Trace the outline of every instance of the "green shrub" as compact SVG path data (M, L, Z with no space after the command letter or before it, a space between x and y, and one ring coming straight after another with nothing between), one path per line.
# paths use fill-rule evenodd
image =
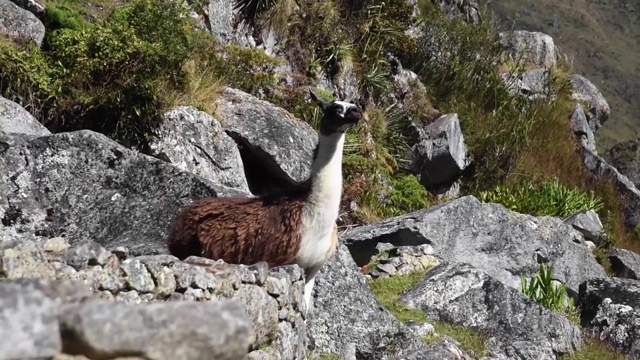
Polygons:
M91 129L133 145L143 145L147 136L159 122L162 113L170 104L168 95L172 92L181 91L187 86L187 77L183 67L187 60L201 50L210 38L195 30L187 8L179 3L159 0L137 0L124 7L116 9L103 21L82 24L68 7L53 7L46 17L55 29L47 34L47 47L41 51L36 49L26 51L6 43L1 44L6 50L0 56L2 95L9 98L16 98L44 124L55 131L68 131L80 129Z
M540 264L538 272L529 282L523 275L520 276L521 280L521 290L525 296L530 298L539 304L551 310L567 314L576 322L577 314L572 298L567 298L567 288L566 284L556 285L553 281L553 267Z
M511 210L523 213L539 216L551 216L564 217L580 211L591 210L599 211L603 205L602 199L592 192L588 193L576 188L570 189L562 185L558 179L544 183L541 187L537 187L528 182L524 184L517 190L501 186L491 191L486 191L479 194L480 199L485 202L489 202L500 203Z

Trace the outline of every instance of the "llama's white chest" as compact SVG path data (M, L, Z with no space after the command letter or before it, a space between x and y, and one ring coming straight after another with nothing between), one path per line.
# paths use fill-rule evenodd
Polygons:
M317 209L306 209L303 219L300 248L297 258L297 262L301 267L310 268L321 266L328 258L331 253L333 245L333 233L335 222L337 218L339 206L335 204L330 204L333 206L326 206L320 211Z

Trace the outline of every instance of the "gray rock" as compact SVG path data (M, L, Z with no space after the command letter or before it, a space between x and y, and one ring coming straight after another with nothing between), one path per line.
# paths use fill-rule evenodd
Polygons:
M451 338L440 341L438 341L427 346L426 350L422 352L417 352L394 360L472 360L476 359L462 349L460 344L452 339Z
M552 89L549 69L536 69L517 73L519 72L509 73L502 73L501 78L504 83L512 94L518 94L532 100L542 98L546 98L552 96Z
M193 107L181 106L173 109L165 114L163 122L150 143L151 155L171 163L181 169L203 177L217 184L249 194L250 193L244 172L241 156L236 144L224 131L220 123L208 114Z
M127 283L130 288L138 292L151 292L154 290L155 286L153 279L151 275L144 264L136 258L126 260L120 265L125 274Z
M13 101L0 97L0 130L8 134L23 134L39 136L44 135L51 135L50 131L45 127L31 114L17 103Z
M252 334L252 324L245 311L244 306L233 300L203 302L175 302L153 303L133 305L120 302L96 301L64 309L60 316L65 352L71 354L80 354L95 359L104 359L129 354L135 354L150 360L175 359L196 360L201 359L240 360L247 354Z
M236 89L226 88L222 93L217 103L217 112L227 133L260 160L269 172L278 178L291 183L302 182L308 178L314 150L317 144L318 138L317 133L307 124L295 118L287 111Z
M555 45L552 37L544 33L521 30L499 32L500 42L507 50L508 55L513 62L520 65L531 66L535 66L543 68L549 68L555 66L557 58Z
M430 270L419 284L401 296L399 300L413 308L422 309L430 319L451 323L481 332L489 337L489 342L494 351L511 355L514 351L514 344L524 345L535 351L531 356L516 355L514 359L543 359L555 360L554 354L567 354L579 349L584 345L579 327L561 315L543 307L516 290L492 278L484 272L466 263L447 263ZM552 356L536 357L545 353Z
M570 124L572 130L574 134L582 146L586 148L595 154L597 154L596 144L594 134L590 127L585 113L583 108L581 104L576 104L573 109L571 113Z
M567 284L571 292L577 293L579 284L587 279L607 276L604 270L584 244L582 235L556 217L536 217L510 211L500 204L482 203L473 196L467 196L401 216L390 218L374 224L358 227L348 231L343 236L344 242L349 248L358 265L367 264L378 242L386 242L398 246L430 244L436 256L448 262L467 262L509 286L516 288L520 285L520 274L530 277L537 273L539 259L543 259L553 266L557 279Z
M233 2L222 0L209 0L204 2L203 10L208 21L207 27L212 34L223 44L236 44L242 46L256 46L255 41L251 35L252 29L243 21L238 21L238 16L237 12L233 10ZM191 3L197 3L194 1L190 0Z
M34 242L28 241L21 242L13 241L12 242L0 243L0 273L9 279L26 278L54 278L55 272L53 266L48 263L43 253L41 248L37 246Z
M84 240L76 243L66 251L63 257L65 263L73 267L77 270L81 270L90 266L99 265L101 266L106 264L110 257L111 253L95 242L90 240Z
M397 320L377 302L345 246L340 245L335 256L322 268L316 278L312 309L308 319L310 348L316 354L324 352L338 354L342 353L343 349L353 342L360 357L370 359L389 359L425 350L426 346L413 333L409 328Z
M462 1L458 0L434 0L433 3L440 7L444 14L450 18L464 21L470 24L477 24L482 22L481 12L479 9L477 0L466 0Z
M579 231L584 235L585 239L595 241L603 234L604 230L603 226L597 213L593 210L589 210L587 211L579 212L570 216L563 221L570 225L575 229Z
M45 28L42 22L32 13L27 10L23 9L9 0L0 0L0 34L4 34L14 39L27 40L34 41L38 47L41 46L45 33Z
M6 189L6 196L0 197L0 216L2 227L0 231L0 243L12 239L65 237L71 245L86 239L91 239L107 249L122 246L128 247L133 255L167 253L162 241L172 218L181 207L195 199L207 196L243 196L235 190L216 185L155 158L127 149L103 135L87 130L45 136L19 141L0 154L0 189Z
M634 359L640 359L640 281L630 279L611 278L607 279L595 279L587 281L580 286L579 305L582 309L581 318L582 324L589 334L605 342Z
M612 147L608 152L610 164L616 168L620 173L628 177L631 182L633 182L636 187L640 187L640 136L638 138L619 143Z
M96 299L96 295L80 282L78 281L62 279L47 279L25 278L17 278L19 279L5 280L5 283L20 286L20 291L33 292L40 292L59 306L80 303L91 300Z
M457 114L448 114L441 117L437 120L424 128L424 137L418 143L413 146L412 150L414 158L413 168L419 175L420 182L423 186L430 188L452 182L465 169L468 164L467 159L467 151Z
M37 289L21 286L21 284L3 280L0 284L0 352L2 359L26 359L49 358L59 353L62 348L59 325L57 320L58 310L56 303Z
M37 18L42 20L44 16L45 11L45 7L39 2L34 0L10 0L14 3L24 9L29 11L34 14Z
M616 276L624 278L640 280L640 255L628 250L616 248L614 248L609 251L608 255L611 265Z
M243 284L234 296L244 304L247 304L247 310L255 327L252 343L257 344L264 343L270 339L275 337L275 333L278 326L278 304L276 300L259 287Z
M597 87L586 78L577 74L572 74L570 79L573 89L573 93L572 97L578 101L585 102L588 107L587 118L590 128L594 133L608 120L610 113L610 108L608 103Z
M357 99L361 96L357 78L353 68L343 70L333 77L323 73L319 76L319 80L316 85L336 95L337 100L355 101Z
M606 179L611 182L614 187L617 191L621 198L623 209L623 213L625 220L625 226L632 231L636 226L640 225L640 190L625 176L620 173L617 169L610 165L601 157L588 150L583 148L581 151L581 156L584 164L592 176L601 179Z

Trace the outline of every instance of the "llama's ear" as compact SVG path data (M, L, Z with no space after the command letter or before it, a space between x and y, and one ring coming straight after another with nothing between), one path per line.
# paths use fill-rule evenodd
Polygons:
M313 91L309 90L310 95L312 100L323 110L325 110L329 104L321 99L319 99Z

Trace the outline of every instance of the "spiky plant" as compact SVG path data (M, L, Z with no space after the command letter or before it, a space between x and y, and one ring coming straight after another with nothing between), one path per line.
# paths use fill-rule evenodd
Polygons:
M255 23L256 20L259 16L275 6L279 0L234 0L233 9L238 11L244 19L251 23Z

